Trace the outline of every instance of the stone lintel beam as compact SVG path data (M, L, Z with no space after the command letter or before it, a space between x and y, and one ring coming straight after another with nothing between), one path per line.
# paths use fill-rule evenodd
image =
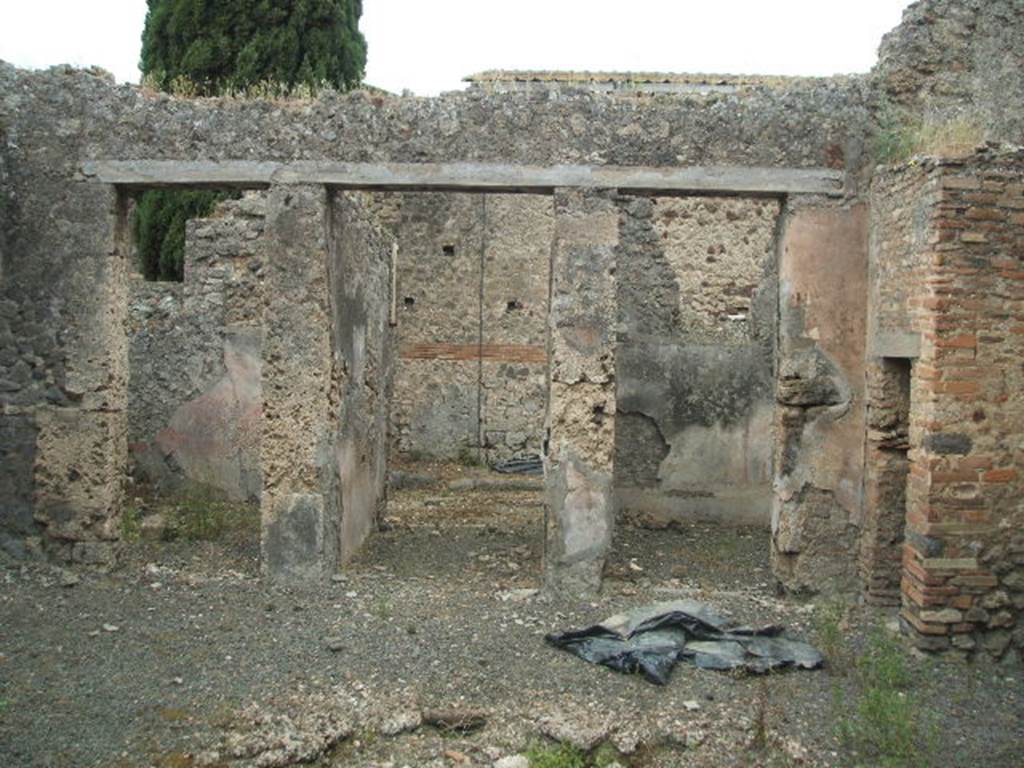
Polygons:
M876 357L915 359L920 357L921 341L920 334L916 332L880 331L875 333L869 342L869 355Z
M322 161L273 162L261 161L97 160L84 163L81 170L86 179L133 188L171 187L176 186L262 188L274 183L313 184L355 189L552 193L559 188L606 188L632 194L670 195L679 194L765 196L781 197L792 194L842 196L845 183L845 173L825 168L719 166L639 167L572 165L538 166L467 162L437 163L345 163Z
M590 594L599 590L602 570L611 542L614 516L612 486L615 402L615 326L617 314L615 282L616 251L619 239L619 215L613 193L607 190L559 190L555 194L555 231L551 263L551 289L548 337L550 368L544 463L546 490L545 586L555 592L576 595Z

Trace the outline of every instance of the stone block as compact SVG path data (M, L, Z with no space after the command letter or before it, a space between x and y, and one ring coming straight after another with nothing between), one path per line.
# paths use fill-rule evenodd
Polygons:
M318 494L299 493L279 495L264 494L261 506L263 510L261 552L263 573L274 580L284 582L309 582L324 579L334 571L336 563L327 559L331 549L325 546L327 531L324 497Z

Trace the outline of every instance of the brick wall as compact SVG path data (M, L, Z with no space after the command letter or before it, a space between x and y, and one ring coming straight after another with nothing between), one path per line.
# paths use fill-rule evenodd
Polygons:
M906 491L906 542L903 549L902 616L916 645L926 649L971 651L979 647L997 657L1024 643L1024 634L1017 627L1024 605L1024 513L1021 462L1024 457L1024 267L1024 151L981 152L969 158L925 163L922 168L890 172L877 183L894 188L903 183L907 210L923 204L919 237L896 231L892 237L911 249L928 268L905 295L906 323L920 335L920 354L912 369L909 420L909 479Z

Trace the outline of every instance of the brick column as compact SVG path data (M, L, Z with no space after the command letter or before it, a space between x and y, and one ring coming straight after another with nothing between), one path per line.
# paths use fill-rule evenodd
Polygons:
M263 370L263 425L261 451L263 486L261 501L262 529L261 544L263 573L273 578L287 580L316 580L333 572L338 559L340 513L332 486L332 441L336 431L336 405L332 408L333 376L327 249L328 205L326 190L319 186L283 185L270 189L266 225L267 259L264 357Z
M617 310L615 283L616 251L619 239L619 214L611 193L601 190L559 190L555 194L555 230L551 264L551 286L548 330L549 390L544 463L547 493L545 567L545 580L547 588L578 595L598 590L603 567L611 541L613 525L612 473L616 395L614 353Z
M930 203L924 223L929 235L923 245L930 269L910 306L922 338L920 359L912 371L907 537L903 558L902 616L916 645L926 649L972 651L979 647L999 657L1013 644L1019 648L1024 640L1017 627L1024 609L1024 521L1021 436L1024 432L1024 273L1024 152L1001 154L982 153L962 160L931 164L916 194Z

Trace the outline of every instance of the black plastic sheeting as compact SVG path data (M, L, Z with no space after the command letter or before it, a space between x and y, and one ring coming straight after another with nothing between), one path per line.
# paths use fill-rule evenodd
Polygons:
M692 600L683 600L646 606L613 616L598 624L585 629L546 635L547 642L589 661L626 673L642 673L649 682L666 685L676 662L685 661L704 669L723 670L739 669L759 673L786 668L817 669L823 664L823 656L809 644L782 637L782 626L773 625L761 628L733 627L706 605Z
M523 457L495 463L492 468L499 473L508 474L521 474L538 475L543 473L542 459L538 456Z

